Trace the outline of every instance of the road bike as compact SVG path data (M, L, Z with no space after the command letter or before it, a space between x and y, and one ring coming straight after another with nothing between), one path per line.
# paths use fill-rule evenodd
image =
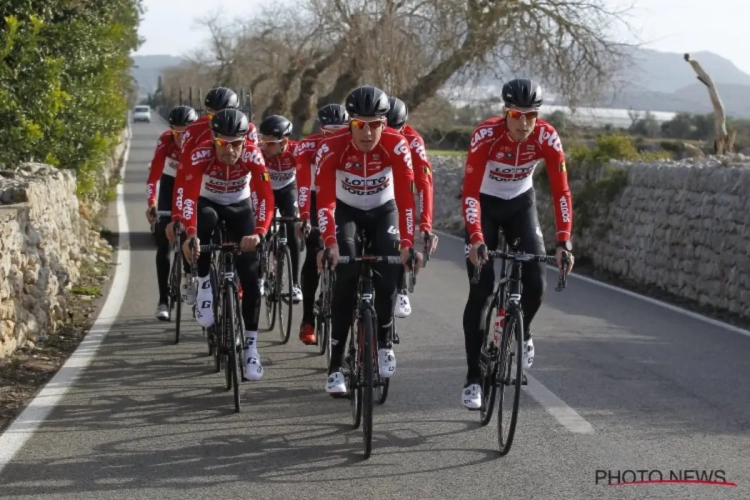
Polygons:
M498 398L498 444L501 457L509 452L512 445L517 424L521 390L521 385L528 385L523 370L523 349L524 331L523 314L520 302L522 289L521 280L523 262L542 262L555 265L557 259L553 256L529 254L522 252L510 252L506 242L501 251L488 251L485 245L479 246L478 253L480 259L486 257L491 260L484 265L492 265L492 259L501 259L500 277L495 291L484 308L482 316L484 328L482 348L480 352L480 365L483 400L480 409L480 419L483 426L487 425L492 417L495 399ZM564 267L560 274L556 291L562 291L566 286L566 272ZM479 283L482 265L475 268L472 283ZM511 412L508 416L503 415L503 407ZM506 389L508 389L511 401L506 401ZM567 267L567 254L564 254L564 261ZM513 247L517 247L519 240L515 240ZM508 436L503 436L505 430Z
M173 256L168 281L168 302L170 321L172 317L174 311L175 327L175 344L178 344L180 340L181 316L182 308L181 283L182 277L183 255L181 249L179 238L175 238L175 241L171 244ZM155 211L156 219L165 218L171 218L171 211ZM179 230L176 222L175 225L175 231Z

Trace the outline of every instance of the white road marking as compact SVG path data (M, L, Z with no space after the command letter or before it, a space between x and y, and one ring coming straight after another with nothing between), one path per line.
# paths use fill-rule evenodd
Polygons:
M102 341L110 330L118 315L127 290L130 271L130 257L129 228L123 193L123 183L117 185L117 213L119 240L115 275L105 303L93 326L75 351L55 375L0 437L0 473L45 420L53 409L92 361ZM123 157L123 166L120 177L124 179L128 161L132 136L132 130L129 124L127 142Z
M579 280L617 292L661 307L669 310L726 330L746 336L750 337L750 331L703 315L644 295L612 285L584 276L575 274L570 274L571 278ZM434 231L440 235L463 242L463 238L458 237L454 235L440 231ZM549 270L557 272L557 268L553 266L548 266Z

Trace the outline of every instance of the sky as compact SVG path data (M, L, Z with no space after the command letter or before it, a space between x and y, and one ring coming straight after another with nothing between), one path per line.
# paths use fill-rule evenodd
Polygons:
M744 35L747 31L750 17L750 0L635 0L603 0L612 8L632 7L627 17L634 33L622 32L619 36L625 41L632 43L642 43L647 47L657 50L682 53L687 52L710 51L731 60L743 71L750 73L750 55ZM135 55L163 54L182 55L203 46L207 34L195 26L194 20L211 12L213 4L200 0L145 0L146 12L139 31L146 40ZM222 0L220 4L232 17L248 18L270 2L261 0Z

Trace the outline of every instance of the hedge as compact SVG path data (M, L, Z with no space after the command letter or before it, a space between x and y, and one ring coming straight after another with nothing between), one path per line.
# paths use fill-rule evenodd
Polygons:
M132 64L130 53L138 47L137 29L142 11L141 0L121 0L117 2L82 2L75 0L0 0L0 76L0 116L4 132L0 137L0 165L10 166L26 161L38 161L77 171L79 195L85 195L95 189L95 174L103 165L103 160L112 152L127 121L128 98L135 89L129 70Z

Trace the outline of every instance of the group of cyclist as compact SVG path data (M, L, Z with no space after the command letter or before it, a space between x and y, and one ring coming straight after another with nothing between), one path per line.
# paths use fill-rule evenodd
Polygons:
M181 293L184 303L195 306L197 322L206 329L213 325L213 292L209 276L210 256L199 252L199 242L209 242L220 221L225 222L229 239L239 244L241 253L235 265L243 292L241 308L247 346L244 352L247 378L260 381L264 373L257 346L258 321L262 291L256 248L269 231L277 207L282 216L298 216L301 222L287 224L293 276L292 299L304 307L299 337L304 344L316 344L314 304L324 255L337 277L331 301L331 354L325 391L334 396L347 393L341 366L355 302L357 274L350 266L336 266L340 256L356 256L358 234L365 233L371 254L400 256L403 267L379 267L374 281L380 377L390 378L396 370L396 357L387 338L395 317L406 317L412 312L403 278L408 267L418 273L425 257L437 249L437 237L432 233L433 173L421 136L407 124L408 110L404 102L371 85L353 89L343 104L328 104L317 110L320 131L297 142L290 139L294 127L288 118L276 114L263 119L257 129L240 109L236 92L224 87L213 88L205 97L206 116L201 117L189 106L176 106L169 114L170 129L160 135L147 179L147 220L156 223L157 252L156 260L159 300L156 317L164 322L170 319L168 300L169 246L179 236L185 257ZM507 241L519 240L517 251L544 253L544 246L537 216L532 175L538 160L544 160L550 181L557 224L557 262L562 270L564 252L571 252L572 206L561 142L553 127L537 117L542 101L542 89L529 79L515 79L503 85L504 115L484 121L474 130L466 163L461 207L466 225L466 265L470 278L477 266L482 266L479 283L471 284L463 318L468 374L460 396L466 409L479 409L482 398L479 376L479 355L483 339L479 321L483 307L493 291L494 272L480 248L496 249L501 229ZM522 305L524 316L524 367L532 366L534 349L529 326L546 290L542 264L524 263ZM196 259L197 284L189 280L191 259ZM299 273L300 241L304 241L307 255ZM423 243L421 252L413 248L419 232ZM171 213L171 220L157 217L157 211Z

